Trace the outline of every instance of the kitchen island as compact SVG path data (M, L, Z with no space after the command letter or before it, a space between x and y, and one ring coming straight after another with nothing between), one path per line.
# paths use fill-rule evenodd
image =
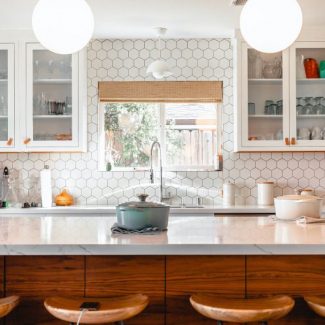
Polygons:
M66 215L37 215L0 216L0 255L198 255L273 255L303 254L312 255L325 254L325 224L299 224L295 222L276 222L268 216L200 216L175 216L170 218L168 231L147 235L112 235L110 228L116 221L115 217L102 217L94 216L70 217Z
M203 325L215 323L203 318L193 311L188 302L189 295L196 292L204 292L233 297L251 297L263 295L288 294L298 298L305 294L325 294L325 224L314 224L300 225L295 223L275 222L269 217L226 216L208 217L200 216L189 218L185 216L170 217L169 231L153 235L112 235L110 229L115 221L114 217L86 216L17 216L1 216L0 221L0 247L1 251L0 266L0 295L21 295L22 302L18 309L8 317L6 324L64 324L55 321L45 310L42 304L45 297L54 295L96 297L103 297L141 292L150 296L150 305L144 313L125 324L130 325L171 325L178 324ZM299 298L294 312L285 319L271 324L324 324L324 320L316 317Z

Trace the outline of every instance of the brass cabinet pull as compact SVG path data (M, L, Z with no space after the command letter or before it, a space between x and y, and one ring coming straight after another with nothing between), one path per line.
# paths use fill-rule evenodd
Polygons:
M290 145L290 143L289 138L285 138L285 143L286 145Z
M296 145L296 140L293 136L293 138L291 138L291 145Z
M13 143L13 138L9 138L7 142L7 146L11 146Z
M26 138L23 143L26 145L31 141L31 138Z

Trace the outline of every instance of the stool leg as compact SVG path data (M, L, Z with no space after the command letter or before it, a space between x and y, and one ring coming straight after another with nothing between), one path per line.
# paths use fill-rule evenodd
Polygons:
M264 321L259 324L263 325L268 325L268 322L266 321Z
M122 321L117 321L119 322L115 322L115 325L124 325L124 322Z
M217 321L217 325L223 325L223 322L221 321Z

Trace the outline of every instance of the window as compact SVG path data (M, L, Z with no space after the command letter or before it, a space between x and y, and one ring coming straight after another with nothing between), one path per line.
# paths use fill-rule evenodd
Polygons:
M150 168L150 151L152 143L156 140L160 142L164 167L170 170L214 170L220 141L220 130L217 126L220 122L221 112L219 115L216 103L189 103L185 104L175 103L139 103L135 102L127 103L108 103L102 102L100 106L99 117L100 136L99 147L100 170L140 170ZM154 152L155 161L159 156Z
M222 170L221 123L221 109L216 106L223 101L223 84L219 81L103 81L98 84L99 106L99 170L145 170L150 168L151 147L154 141L159 141L161 149L162 162L165 169L174 171L183 170ZM153 166L157 166L158 153L153 151Z

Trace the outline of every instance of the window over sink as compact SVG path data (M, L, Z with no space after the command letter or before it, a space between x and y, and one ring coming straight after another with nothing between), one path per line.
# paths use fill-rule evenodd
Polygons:
M137 100L132 95L132 100L101 100L99 107L99 169L103 171L123 170L122 171L146 170L150 169L151 146L154 141L158 141L161 146L163 165L165 169L174 171L189 170L216 170L221 156L221 139L222 135L221 124L221 110L216 102L203 102L187 101L181 102L178 98L174 102L170 99L164 101L164 99L150 101L147 97L143 100L143 96ZM159 154L155 146L153 153L153 167L158 165ZM158 82L159 86L164 82ZM119 94L118 98L123 97Z

